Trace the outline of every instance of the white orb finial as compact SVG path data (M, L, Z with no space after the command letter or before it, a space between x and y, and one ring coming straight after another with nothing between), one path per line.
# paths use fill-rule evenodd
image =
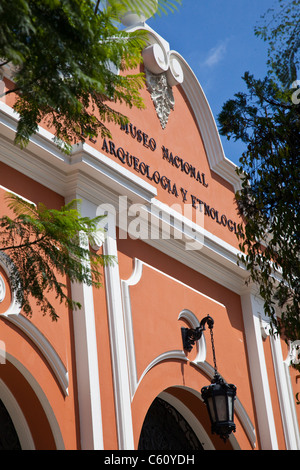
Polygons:
M127 10L120 19L120 20L125 27L134 26L135 24L144 23L148 19L152 17L156 13L158 6L158 0L128 0L128 6ZM111 3L112 3L112 0L107 0Z

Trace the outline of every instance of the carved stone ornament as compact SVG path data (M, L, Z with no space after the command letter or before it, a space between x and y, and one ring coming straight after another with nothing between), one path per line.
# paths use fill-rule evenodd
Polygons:
M166 127L171 110L174 110L175 102L172 87L180 84L184 81L184 76L179 57L174 51L169 51L167 46L162 41L150 45L143 50L143 58L144 62L147 86L152 98L160 122L163 129Z
M290 349L289 353L290 361L292 364L296 365L300 364L300 340L297 340L291 343L290 344Z
M175 105L174 96L172 91L172 87L168 85L166 73L164 72L158 75L152 73L146 69L146 80L149 92L150 92L159 120L163 129L166 127L171 110L174 110L174 103Z

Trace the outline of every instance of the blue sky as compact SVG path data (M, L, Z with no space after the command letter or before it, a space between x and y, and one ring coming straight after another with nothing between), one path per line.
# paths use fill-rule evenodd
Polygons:
M157 16L147 21L148 25L170 43L170 48L180 53L188 63L196 75L205 93L215 118L221 110L223 103L228 99L233 98L234 94L245 89L242 77L245 71L249 71L254 74L256 78L263 78L266 74L267 44L255 36L254 27L263 22L260 18L269 8L278 6L278 0L182 0L182 5L178 7L178 11L167 15ZM237 142L229 142L221 136L225 156L237 164L243 147Z

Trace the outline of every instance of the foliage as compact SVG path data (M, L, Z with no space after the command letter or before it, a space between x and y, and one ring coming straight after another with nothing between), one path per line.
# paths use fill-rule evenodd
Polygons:
M15 142L23 146L27 144L31 135L37 131L39 123L46 122L55 135L57 144L65 151L70 151L73 142L95 137L100 133L102 137L111 135L106 123L113 122L118 124L128 122L127 117L115 109L114 103L124 103L128 106L140 108L144 106L139 92L144 83L144 76L139 73L127 72L136 68L142 61L141 51L145 44L146 34L142 31L127 32L120 28L119 18L128 0L114 0L105 8L99 8L101 2L92 0L14 0L12 9L11 0L0 0L0 56L2 60L0 68L8 64L13 72L13 86L5 94L17 93L17 100L13 108L20 114ZM172 8L172 3L167 0L160 0L160 11ZM129 73L116 73L118 71Z
M66 276L68 281L83 283L97 287L101 287L101 273L102 267L114 262L113 256L101 255L90 249L88 241L96 232L101 216L93 219L80 216L78 209L79 200L74 200L59 210L49 209L43 204L34 205L15 195L7 193L8 205L16 217L3 216L0 221L1 256L9 268L11 286L18 302L22 308L24 313L30 316L32 312L32 301L35 300L43 314L48 313L54 321L59 317L52 300L53 294L57 300L73 309L80 308L80 304L69 297Z
M148 0L145 4L145 0L109 0L110 5L114 5L118 4L118 7L124 11L127 9L131 9L139 14L140 10L146 14L152 15L152 6L157 0ZM158 0L157 10L158 15L161 15L161 13L167 14L168 11L174 11L174 9L177 9L176 3L181 5L181 0L172 0L174 1L166 0ZM100 5L100 0L96 2Z
M274 9L269 9L263 16L265 23L255 28L255 34L268 43L268 64L270 73L275 77L279 78L284 86L288 86L297 79L297 70L300 66L300 0L278 0L279 11L274 11Z
M234 98L225 103L218 117L221 134L233 139L243 141L246 145L246 150L240 159L239 173L241 177L242 188L236 195L238 210L244 221L244 226L239 238L242 254L240 258L249 272L249 281L258 284L260 294L264 301L265 313L271 317L272 334L284 334L286 339L293 341L300 338L300 198L300 102L293 102L291 89L287 83L287 75L282 73L281 67L291 59L290 70L292 79L299 63L296 58L296 40L294 43L294 32L299 26L299 1L288 2L293 9L297 22L291 24L288 10L283 10L287 17L280 13L281 24L273 28L270 22L262 31L266 40L270 40L270 51L272 58L269 63L269 75L262 80L256 79L248 71L243 78L248 92L236 94ZM276 41L281 43L281 48L275 49Z
M8 93L17 92L17 100L14 108L20 115L15 143L26 144L43 119L53 128L58 143L62 142L69 148L73 141L95 136L99 133L110 136L106 123L112 121L119 123L127 119L110 106L115 102L124 103L130 106L143 107L139 92L144 80L140 74L115 74L114 69L124 71L136 67L140 61L140 52L144 42L144 36L138 32L131 34L118 30L114 22L117 12L114 7L94 14L94 3L90 0L15 0L12 8L11 0L2 0L0 4L0 49L4 64L9 63L15 70L13 78L14 86Z

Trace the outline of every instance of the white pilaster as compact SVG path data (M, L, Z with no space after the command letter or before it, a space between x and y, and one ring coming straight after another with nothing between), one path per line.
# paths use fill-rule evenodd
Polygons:
M272 336L270 339L277 387L284 433L287 450L299 450L299 429L294 418L294 400L290 392L290 378L289 374L286 374L281 345L280 338Z
M125 329L118 262L118 255L116 237L116 218L113 206L109 204L103 204L98 207L97 215L107 214L105 226L106 230L105 239L103 245L103 253L106 255L111 255L115 257L115 263L104 268L107 300L109 325L114 387L114 392L116 416L119 450L134 450L134 445L131 404L128 362L125 333Z
M261 327L261 315L263 311L263 305L256 296L250 293L241 296L245 331L249 362L251 378L256 408L256 413L259 431L260 442L263 450L278 450L278 445L273 412L267 371L263 345Z
M101 404L100 395L99 370L95 318L93 295L93 287L77 283L72 285L72 293L73 299L80 302L82 306L81 310L74 311L73 317L74 327L74 337L76 361L78 396L80 427L81 450L103 450L103 438ZM80 197L82 201L81 214L83 216L96 217L96 206Z

